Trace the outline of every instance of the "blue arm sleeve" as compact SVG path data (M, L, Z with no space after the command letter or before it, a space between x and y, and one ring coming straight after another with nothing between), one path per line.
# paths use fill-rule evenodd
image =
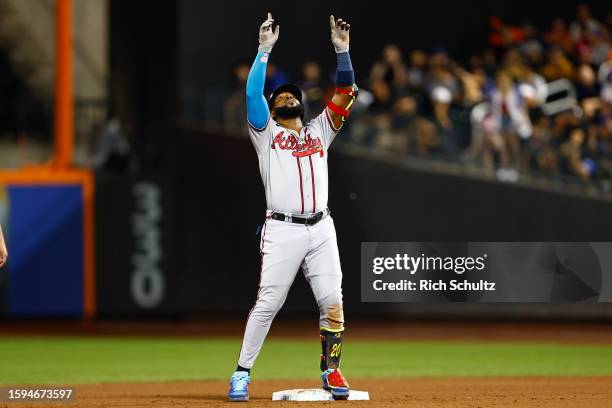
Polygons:
M352 86L355 82L354 72L349 54L347 50L346 52L337 53L337 60L336 83L337 86Z
M267 61L270 53L259 51L249 73L246 86L246 94L247 118L250 125L256 129L263 129L266 125L270 116L268 105L263 93L264 89Z

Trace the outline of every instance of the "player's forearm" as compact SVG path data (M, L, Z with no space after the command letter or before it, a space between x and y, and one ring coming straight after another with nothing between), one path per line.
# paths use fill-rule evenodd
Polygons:
M341 18L336 20L332 14L330 17L331 41L337 56L336 85L338 87L352 87L355 82L354 70L353 69L349 53L350 37L349 39L350 24Z
M247 79L246 90L247 117L250 124L256 128L263 128L266 124L269 118L269 109L265 98L263 94L264 89L267 64L269 53L264 51L259 51L252 66Z
M264 89L267 64L270 53L279 36L280 27L277 25L273 32L272 27L274 20L271 13L267 13L267 19L260 25L259 36L259 44L258 53L252 66L247 79L246 92L247 116L248 122L257 129L263 129L266 125L270 116L269 109L265 98L263 94Z
M337 87L352 87L355 82L355 77L349 52L348 51L337 53L337 67L335 81Z
M336 85L336 92L332 99L328 104L326 108L331 117L334 127L338 129L349 116L350 109L356 97L355 77L349 53L350 37L349 33L350 29L350 24L342 19L336 19L332 14L330 17L331 41L337 56Z
M354 94L351 94L355 81L355 77L349 53L348 51L337 53L337 66L335 82L337 90L332 100L336 105L345 110L350 109L353 99Z
M355 96L355 92L353 88L355 81L354 72L348 51L345 51L337 53L336 88L336 92L327 107L330 112L335 127L338 128L341 126L343 121L347 119Z

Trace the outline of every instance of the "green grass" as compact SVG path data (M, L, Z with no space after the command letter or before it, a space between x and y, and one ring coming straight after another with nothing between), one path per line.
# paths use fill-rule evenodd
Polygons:
M240 346L239 339L148 338L89 337L0 337L0 384L69 383L82 383L140 381L227 379L233 370ZM349 378L436 376L487 376L612 375L612 345L564 345L540 343L515 343L351 341L345 343L343 353L343 369ZM319 345L316 341L271 340L266 342L253 373L256 379L289 378L317 378Z

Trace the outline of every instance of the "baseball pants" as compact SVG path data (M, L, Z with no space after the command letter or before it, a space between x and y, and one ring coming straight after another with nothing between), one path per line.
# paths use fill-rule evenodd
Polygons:
M299 269L303 270L304 275L312 290L320 311L320 327L337 330L343 328L344 322L342 303L342 276L334 224L332 218L328 215L316 224L311 226L267 219L262 229L260 244L262 262L260 280L257 300L248 317L238 363L242 367L251 368L257 358L273 319L282 306Z

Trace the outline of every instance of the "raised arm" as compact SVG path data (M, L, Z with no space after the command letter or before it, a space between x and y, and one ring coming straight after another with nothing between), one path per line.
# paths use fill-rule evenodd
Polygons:
M268 13L268 17L260 27L259 36L259 44L258 53L252 66L248 76L246 87L247 118L250 125L257 129L263 129L269 120L270 114L267 102L263 94L265 82L266 70L269 55L274 45L278 38L280 29L278 25L272 32L273 19L271 13Z
M331 40L336 52L337 58L336 85L336 91L332 99L328 104L326 108L331 118L335 128L339 129L344 121L348 118L352 105L356 97L356 92L355 77L349 53L349 44L350 40L349 36L350 24L340 19L336 20L332 14L330 18Z

